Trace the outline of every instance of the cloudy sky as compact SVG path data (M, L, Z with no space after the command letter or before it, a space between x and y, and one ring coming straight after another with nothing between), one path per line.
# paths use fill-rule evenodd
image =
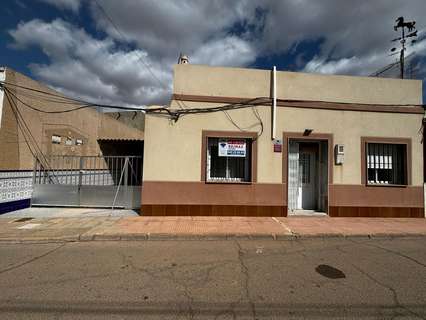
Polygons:
M155 104L167 104L172 86L172 67L176 62L180 52L187 54L191 63L226 66L270 69L274 64L280 70L353 75L368 75L395 61L398 56L390 56L391 40L399 35L393 28L396 17L403 16L408 20L416 20L419 33L417 45L410 46L408 53L415 52L413 69L417 77L422 79L426 78L426 17L426 0L420 0L281 0L234 0L178 0L96 0L2 0L0 27L0 65L8 66L43 82L69 95L97 102L137 106Z

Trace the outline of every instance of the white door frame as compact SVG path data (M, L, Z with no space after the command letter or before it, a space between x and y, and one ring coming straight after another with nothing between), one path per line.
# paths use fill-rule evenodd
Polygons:
M333 165L333 135L326 133L315 133L305 137L302 132L283 132L283 180L285 187L285 193L287 200L287 215L290 216L292 215L290 204L289 193L289 157L290 141L305 142L326 142L326 144L319 144L323 146L322 151L325 155L326 165L326 181L323 181L325 185L324 195L323 207L325 212L329 214L329 205L330 201L329 196L329 187L333 180L333 171L332 173ZM321 151L319 151L320 157L321 155ZM316 189L320 189L318 185ZM321 199L319 195L317 199Z

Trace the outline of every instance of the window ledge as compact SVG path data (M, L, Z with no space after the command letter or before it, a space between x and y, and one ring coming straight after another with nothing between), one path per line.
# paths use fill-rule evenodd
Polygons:
M208 184L229 184L227 185L231 184L244 185L250 185L254 183L252 182L244 182L232 181L226 182L228 181L210 181L206 180L205 183Z
M381 184L367 183L366 186L369 187L388 187L393 188L391 187L396 188L405 188L409 186L407 185L391 184Z

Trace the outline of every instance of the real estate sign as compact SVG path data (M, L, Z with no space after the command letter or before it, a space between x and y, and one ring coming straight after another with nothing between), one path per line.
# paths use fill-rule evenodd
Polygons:
M246 155L246 141L243 139L220 139L219 142L218 153L220 157L245 157Z

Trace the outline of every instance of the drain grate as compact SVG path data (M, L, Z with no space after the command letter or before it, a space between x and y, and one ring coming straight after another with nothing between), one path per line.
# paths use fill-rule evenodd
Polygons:
M25 218L21 218L13 221L14 222L24 222L35 219L32 217L23 217Z

